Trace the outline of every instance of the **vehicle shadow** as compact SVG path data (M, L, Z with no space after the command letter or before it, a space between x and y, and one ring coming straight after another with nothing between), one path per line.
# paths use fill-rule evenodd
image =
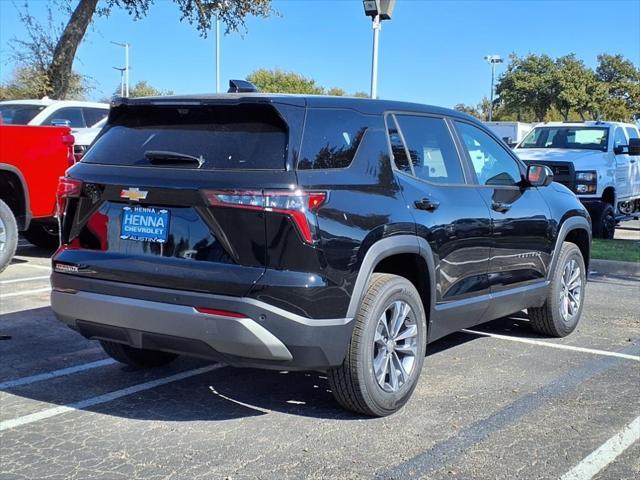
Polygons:
M219 421L262 415L272 412L315 418L346 420L359 420L364 417L343 410L333 398L326 374L321 372L274 371L227 367L223 367L130 394L91 406L82 405L82 409L107 415L140 420L187 421ZM0 370L0 382L36 374L76 365L80 362L105 358L98 348L98 342L84 339L57 321L48 307L4 315L2 324L13 339L0 342L0 356L4 359L5 367ZM71 405L112 392L155 381L213 364L204 360L181 357L168 366L147 370L137 370L116 363L81 372L19 386L0 389L10 395L3 402L4 414L21 411L21 399L42 402L37 409L42 410L55 405ZM428 345L427 357L438 357L476 339L481 335L459 332ZM510 317L485 324L482 328L498 333L511 334L520 327L520 320ZM52 362L45 366L35 361L39 358L72 358L79 351L90 352L90 358L78 355L74 361L59 365ZM38 365L35 369L23 369L21 365ZM52 343L57 346L52 352Z
M16 250L16 255L19 256L39 258L50 258L53 254L57 248L44 248L36 246L30 243L25 239L23 237L19 237L19 241L18 246ZM14 258L11 263L27 263L27 260L18 259Z

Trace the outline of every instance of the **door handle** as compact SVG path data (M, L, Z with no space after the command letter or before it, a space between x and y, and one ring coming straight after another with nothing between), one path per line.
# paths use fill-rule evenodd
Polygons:
M417 209L428 211L434 211L439 207L440 203L436 201L428 199L429 198L422 198L424 199L414 201L414 204Z
M504 202L500 202L494 201L492 204L492 209L500 213L505 213L511 209L512 205Z

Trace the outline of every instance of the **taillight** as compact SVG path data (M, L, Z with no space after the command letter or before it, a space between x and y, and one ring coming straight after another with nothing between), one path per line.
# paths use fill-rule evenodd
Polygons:
M82 182L68 177L60 177L59 180L56 193L56 216L61 216L64 212L66 205L66 199L80 196L82 188Z
M233 190L226 191L210 190L205 190L204 193L210 205L215 206L245 209L286 214L292 219L304 241L308 243L313 243L313 238L310 219L308 215L313 214L326 200L326 192L280 191L255 191Z
M68 150L68 163L71 167L76 161L75 151L74 149L75 137L70 134L66 134L62 136L63 144L67 146Z
M225 317L234 318L248 318L246 315L235 312L204 307L195 307L195 310L201 313L205 314Z

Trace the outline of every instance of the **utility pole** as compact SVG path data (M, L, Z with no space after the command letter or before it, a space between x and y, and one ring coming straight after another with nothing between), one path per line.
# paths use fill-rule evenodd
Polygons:
M492 121L492 115L494 99L494 93L495 87L494 89L495 77L495 66L499 63L503 63L504 60L498 55L488 55L483 58L491 64L491 83L490 100L489 113L489 117L488 121Z

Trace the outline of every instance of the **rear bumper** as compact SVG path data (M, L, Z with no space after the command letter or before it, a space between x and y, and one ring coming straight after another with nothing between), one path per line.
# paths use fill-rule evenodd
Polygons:
M88 338L101 339L122 343L136 347L173 352L186 355L208 358L239 366L282 369L322 369L342 364L353 329L352 319L308 319L250 298L210 295L83 278L73 275L54 273L52 277L53 290L51 296L52 307L59 319ZM200 313L195 307L213 308L242 314L242 318Z

